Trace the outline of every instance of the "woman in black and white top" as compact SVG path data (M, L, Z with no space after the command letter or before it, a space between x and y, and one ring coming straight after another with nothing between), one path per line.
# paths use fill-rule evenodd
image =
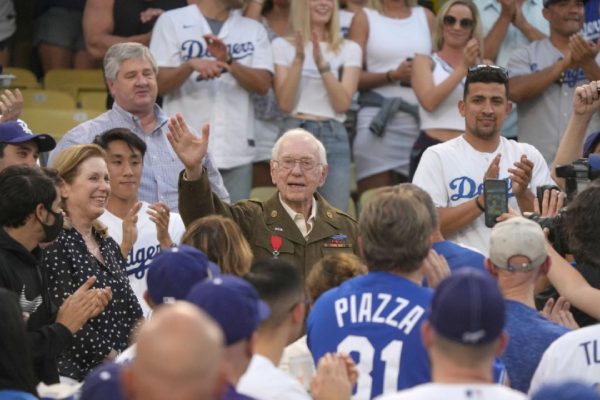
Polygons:
M104 151L96 145L74 145L65 150L56 157L53 164L64 181L61 189L62 207L66 214L64 229L50 246L45 249L43 263L48 272L50 292L58 306L91 276L96 276L97 280L94 286L98 288L110 287L112 291L112 298L102 314L88 322L75 336L71 347L60 356L58 364L60 376L82 381L89 371L105 360L113 360L119 352L128 346L130 333L135 324L142 316L141 308L128 282L122 250L116 242L107 235L106 228L100 225L97 219L104 211L110 191L108 173L104 157ZM134 240L134 234L128 237ZM123 245L127 245L125 239Z

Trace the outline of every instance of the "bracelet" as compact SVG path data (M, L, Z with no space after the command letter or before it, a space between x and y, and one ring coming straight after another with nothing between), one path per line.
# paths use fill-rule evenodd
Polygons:
M320 74L323 74L331 71L331 65L328 63L326 63L325 66L321 67L318 67L318 70Z
M386 79L388 83L394 83L396 82L393 78L391 74L392 72L391 70L386 72Z
M226 60L226 64L231 65L235 60L234 58L229 55L228 56Z
M479 201L479 196L478 196L476 197L475 198L475 202L477 206L477 207L481 212L485 212L485 208L484 207Z

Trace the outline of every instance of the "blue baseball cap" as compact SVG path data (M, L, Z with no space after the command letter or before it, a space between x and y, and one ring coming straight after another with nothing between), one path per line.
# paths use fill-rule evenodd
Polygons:
M148 266L147 284L149 296L155 304L171 303L177 300L181 300L185 298L191 288L197 283L220 275L220 270L218 266L209 260L206 254L199 250L193 247L185 245L176 246L162 251L153 258Z
M40 134L34 135L24 121L20 120L11 121L0 123L0 143L13 144L17 144L31 141L35 141L40 152L45 152L50 151L55 148L56 143L53 137L47 134Z
M573 381L572 380L559 383L555 383L544 385L537 391L534 394L531 398L533 400L544 400L548 399L557 400L600 400L600 394L597 389L595 389L593 384L585 384L580 381Z
M243 279L230 275L222 275L213 279L196 284L187 295L186 300L198 306L210 315L220 326L225 334L227 347L243 339L249 338L261 322L268 318L270 314L270 309L267 303L260 299L256 290L252 285Z
M458 270L440 283L433 296L429 320L435 331L447 339L467 345L488 343L498 338L503 330L505 318L505 307L504 300L497 283L487 272L466 267Z
M81 390L80 400L104 400L108 399L115 400L120 400L125 398L121 387L121 371L122 365L115 363L104 363L92 371L86 378Z

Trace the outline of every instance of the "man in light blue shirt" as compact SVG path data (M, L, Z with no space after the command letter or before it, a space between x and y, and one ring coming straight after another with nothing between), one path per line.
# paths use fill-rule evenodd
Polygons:
M137 135L146 143L147 149L144 159L144 165L139 192L139 199L151 203L164 201L174 213L178 211L178 190L177 185L179 172L185 168L171 147L166 136L168 129L168 118L156 103L157 91L156 77L158 69L155 61L147 47L136 43L120 43L112 46L105 55L104 62L105 75L109 89L115 101L112 109L92 120L84 122L66 133L50 155L49 163L50 167L55 156L66 148L74 144L91 144L95 137L113 128L127 128ZM212 189L222 200L229 202L229 195L223 184L221 176L214 164L211 154L207 153L203 163L207 170Z
M484 58L491 60L497 65L507 68L508 62L514 50L528 44L533 41L541 39L549 35L549 24L542 14L543 4L542 0L474 0L480 14L481 22L485 37L484 42ZM503 136L510 138L518 137L517 116L516 106L513 109L505 123L501 132Z

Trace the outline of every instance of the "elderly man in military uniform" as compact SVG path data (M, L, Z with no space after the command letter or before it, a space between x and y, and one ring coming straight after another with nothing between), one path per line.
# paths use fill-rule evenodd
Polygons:
M225 204L212 192L205 172L199 162L207 151L209 130L208 125L203 126L202 137L193 136L181 116L177 115L169 121L168 139L185 166L185 170L179 177L179 210L186 226L199 217L212 214L220 214L231 218L237 222L252 248L255 260L278 257L297 266L305 278L314 263L327 254L339 252L351 252L358 254L356 221L345 213L333 207L316 191L324 183L328 172L326 152L321 142L307 131L300 129L290 130L280 137L274 146L270 165L272 180L279 191L267 201L243 200L231 205Z

